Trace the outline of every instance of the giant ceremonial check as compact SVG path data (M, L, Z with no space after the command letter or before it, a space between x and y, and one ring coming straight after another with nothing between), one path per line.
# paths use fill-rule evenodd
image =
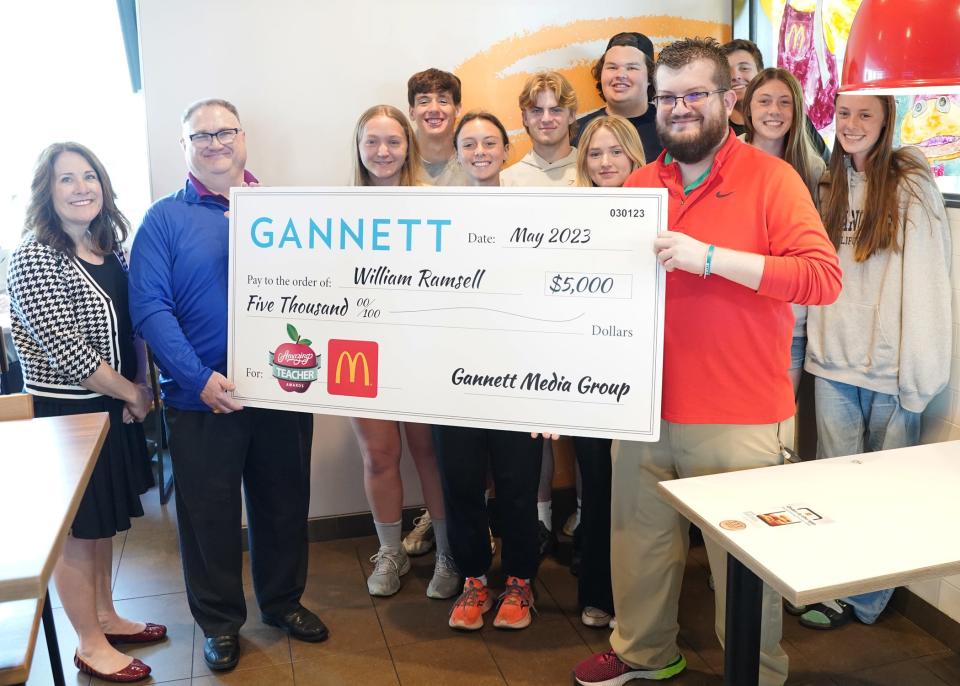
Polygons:
M665 192L642 189L423 188L234 188L231 194L229 376L236 384L235 399L249 406L418 422L655 441L659 430L665 278L652 249L654 237L665 228Z

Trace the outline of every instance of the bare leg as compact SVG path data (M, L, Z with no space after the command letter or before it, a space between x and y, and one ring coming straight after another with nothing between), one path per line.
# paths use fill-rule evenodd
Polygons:
M118 651L108 643L101 628L97 613L96 569L97 541L67 536L63 551L54 570L54 581L65 611L78 637L78 653L85 662L101 673L114 673L131 664L132 658Z
M399 466L401 454L401 442L399 424L393 421L369 419L353 418L351 422L359 442L363 458L364 474L364 486L367 498L376 522L391 523L401 520L403 492Z
M97 614L100 625L104 633L127 635L139 633L145 629L145 623L126 619L119 616L114 606L112 596L112 538L106 538L95 541L95 581Z
M402 426L407 439L411 455L417 470L420 481L425 503L432 519L445 519L445 512L441 485L438 469L436 456L433 445L431 425L404 422Z

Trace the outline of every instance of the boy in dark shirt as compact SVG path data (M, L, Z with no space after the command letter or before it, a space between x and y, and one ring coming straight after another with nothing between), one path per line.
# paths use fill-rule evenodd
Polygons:
M605 106L580 118L577 122L577 133L572 142L575 147L578 143L580 133L593 118L605 115L619 115L629 120L636 128L641 140L647 162L654 161L662 149L656 131L655 120L656 109L650 101L650 77L653 67L653 44L646 35L636 32L625 32L614 35L609 41L605 51L592 69L598 91L605 102Z

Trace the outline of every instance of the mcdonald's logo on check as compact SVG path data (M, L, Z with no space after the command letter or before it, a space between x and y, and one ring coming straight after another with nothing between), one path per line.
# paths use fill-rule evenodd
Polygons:
M363 341L330 339L328 343L328 372L327 387L329 394L372 398L377 396L378 384L378 343L371 341Z

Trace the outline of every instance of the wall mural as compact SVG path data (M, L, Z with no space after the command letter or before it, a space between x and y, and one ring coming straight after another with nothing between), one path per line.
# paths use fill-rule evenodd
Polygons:
M578 116L591 112L603 106L590 71L599 53L588 58L569 49L573 45L598 42L600 53L608 37L622 31L639 31L650 38L657 53L663 46L681 36L713 36L723 43L731 39L730 24L664 15L640 15L636 16L580 20L521 33L500 41L464 61L452 71L471 87L463 92L462 112L498 102L497 112L501 117L511 139L509 164L523 157L531 148L530 140L522 125L517 96L527 78L547 65L563 74L572 84L579 97Z
M834 111L834 99L838 86L837 61L835 52L828 47L824 38L823 13L816 7L812 10L803 10L788 2L784 8L779 31L777 65L795 75L801 84L808 116L819 131L825 129L832 123Z
M922 150L930 163L935 177L960 176L960 95L918 95L911 97L897 97L897 109L898 117L894 141L894 145L913 145Z
M778 53L777 64L795 75L802 84L808 116L831 146L834 135L834 100L850 28L862 0L760 0L760 6L773 28ZM929 160L933 174L938 177L960 176L960 95L918 95L897 97L897 117L894 136L894 145L913 145L919 148Z
M808 115L828 143L832 143L834 131L834 100L838 86L844 51L852 22L862 0L768 0L761 3L770 18L776 37L774 42L777 47L777 65L796 75L803 88Z

